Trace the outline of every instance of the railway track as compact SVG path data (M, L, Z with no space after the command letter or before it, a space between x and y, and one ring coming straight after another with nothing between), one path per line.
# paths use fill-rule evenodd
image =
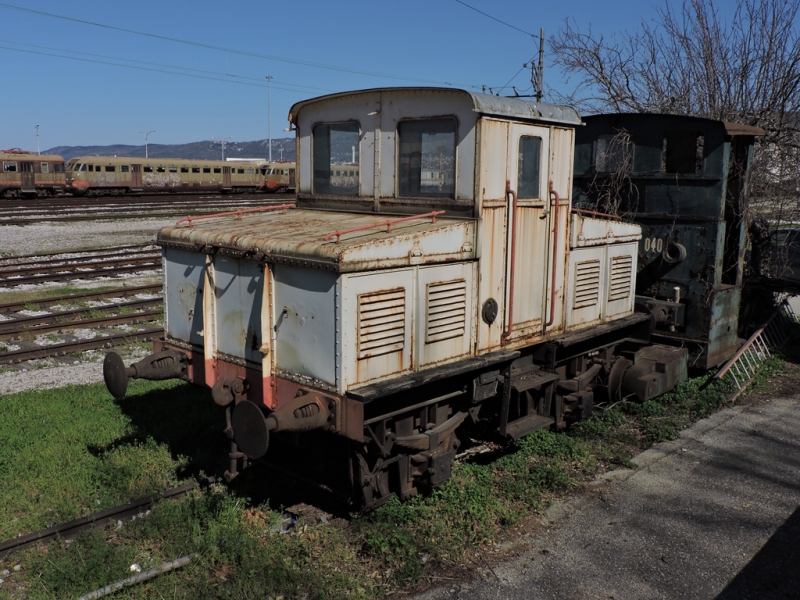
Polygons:
M193 481L160 493L145 497L98 512L87 516L31 533L13 538L0 543L0 559L4 559L9 554L58 539L63 540L72 539L79 532L88 529L98 529L111 522L126 521L148 510L152 505L161 500L170 498L175 499L185 495L191 490L207 486L214 483L215 477L208 477L200 480Z
M39 224L43 222L65 222L142 219L145 212L147 218L167 218L261 206L284 202L288 195L245 195L236 197L214 196L115 198L101 198L93 200L75 199L45 199L28 203L0 203L0 225L13 225L22 226Z
M34 285L44 283L106 277L114 277L121 274L161 270L161 253L154 245L138 245L65 253L56 253L33 256L8 257L0 260L0 288L10 288L22 285Z
M149 341L163 334L163 328L158 322L163 315L161 286L154 285L120 289L104 292L53 297L34 303L8 303L0 306L0 364L8 365L33 360L62 356L74 353L126 344L136 341ZM136 326L138 330L126 330L112 329L121 326L128 328ZM39 311L44 306L49 307L51 311ZM44 314L28 314L32 312Z

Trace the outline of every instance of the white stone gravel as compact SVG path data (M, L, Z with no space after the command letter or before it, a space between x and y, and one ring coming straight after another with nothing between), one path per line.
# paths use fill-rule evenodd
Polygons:
M153 242L160 227L174 225L177 219L150 219L122 221L104 221L100 222L84 221L72 222L67 224L43 223L39 225L17 226L3 226L0 238L0 253L5 256L12 255L23 255L105 247L139 244Z
M103 381L101 362L93 362L76 365L46 368L24 371L0 373L0 394L8 394L31 390L51 389L71 385L95 383Z

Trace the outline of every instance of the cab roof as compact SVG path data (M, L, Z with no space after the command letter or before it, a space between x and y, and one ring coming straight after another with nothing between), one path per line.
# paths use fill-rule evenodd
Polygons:
M581 124L580 115L572 107L533 102L516 97L505 97L473 92L455 88L419 87L394 87L392 88L376 88L332 94L299 102L293 105L287 119L292 123L296 123L299 112L307 106L332 100L350 97L356 99L360 96L377 94L386 95L398 95L406 93L446 93L465 96L471 100L474 112L483 115L521 120L543 121L573 126Z

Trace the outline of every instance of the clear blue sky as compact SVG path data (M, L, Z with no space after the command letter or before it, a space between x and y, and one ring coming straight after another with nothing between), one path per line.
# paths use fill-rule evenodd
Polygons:
M34 125L39 124L41 150L60 145L142 144L144 138L136 130L157 130L149 138L150 143L183 143L231 136L233 142L265 139L268 132L267 75L272 75L271 114L273 138L286 137L287 113L293 102L327 93L372 87L418 85L488 86L498 89L508 82L522 92L530 89L530 72L519 67L538 53L538 43L524 33L490 19L453 0L404 0L396 3L379 0L269 2L264 0L207 1L203 0L70 0L0 0L0 51L4 83L0 89L0 148L37 149ZM522 30L537 34L542 26L550 36L570 17L581 27L606 34L637 26L642 18L651 19L662 0L563 0L557 3L508 0L463 0L468 4ZM8 5L93 23L224 48L219 50L11 9ZM564 88L561 74L550 68L544 73L548 85ZM309 63L340 68L320 68Z

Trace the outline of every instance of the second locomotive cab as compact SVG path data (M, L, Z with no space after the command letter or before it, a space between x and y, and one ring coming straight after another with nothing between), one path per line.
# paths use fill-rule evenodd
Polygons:
M447 480L465 426L490 424L501 436L516 439L542 427L560 429L591 414L595 401L633 396L643 401L665 392L687 378L687 349L651 342L652 314L634 311L641 225L574 210L571 206L575 130L582 122L574 109L451 89L390 88L331 95L295 104L288 118L297 128L297 203L233 218L221 217L162 229L157 238L164 252L165 335L151 356L127 368L118 355L109 352L103 368L107 387L118 398L125 394L129 378L180 378L210 387L214 401L226 409L226 433L231 438L229 481L251 460L264 456L353 498L360 506L375 507L394 495L405 499Z

